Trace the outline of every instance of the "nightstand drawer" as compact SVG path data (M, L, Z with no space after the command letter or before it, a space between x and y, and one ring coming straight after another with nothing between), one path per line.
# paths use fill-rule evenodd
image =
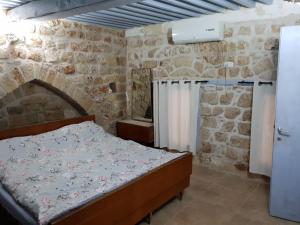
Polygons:
M124 120L122 121L118 121L117 124L117 136L121 138L131 140L142 143L147 144L152 144L154 141L154 128L152 123L143 122L141 121L128 120Z

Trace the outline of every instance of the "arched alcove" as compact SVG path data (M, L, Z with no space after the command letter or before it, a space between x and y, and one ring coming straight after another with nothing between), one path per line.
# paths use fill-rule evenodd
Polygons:
M26 82L20 85L1 99L0 100L0 130L11 128L20 127L34 124L38 124L53 121L76 117L88 114L82 106L72 98L62 91L48 83L37 79L36 79Z
M41 80L35 79L29 82L29 83L38 85L39 86L43 87L48 90L52 92L64 100L80 113L80 115L88 115L87 111L78 103L72 98L64 92L57 88Z

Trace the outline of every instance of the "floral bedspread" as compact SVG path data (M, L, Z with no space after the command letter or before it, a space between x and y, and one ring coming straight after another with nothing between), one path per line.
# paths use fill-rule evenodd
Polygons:
M0 141L0 180L3 186L9 191L16 201L28 210L37 220L41 224L46 224L73 209L120 186L158 166L163 164L182 155L181 153L171 153L143 146L131 141L126 141L108 134L99 126L92 122L82 122L84 123L66 126L60 129L39 135L24 137L19 137Z

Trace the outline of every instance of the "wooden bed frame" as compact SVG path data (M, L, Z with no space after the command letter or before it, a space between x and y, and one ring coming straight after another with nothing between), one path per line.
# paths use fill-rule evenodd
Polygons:
M152 212L174 197L182 194L183 190L189 186L190 178L192 171L192 154L188 153L157 168L142 176L137 178L126 184L106 194L95 200L90 202L53 222L50 224L57 225L133 225L137 223L147 216L152 214ZM74 124L86 121L95 121L95 116L84 116L78 118L70 119L39 125L35 125L26 127L0 131L0 139L4 139L13 137L33 135L43 133L54 130L67 125Z

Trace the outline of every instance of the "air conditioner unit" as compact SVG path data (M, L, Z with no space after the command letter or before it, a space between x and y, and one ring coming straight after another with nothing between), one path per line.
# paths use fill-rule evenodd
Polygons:
M194 21L193 22L185 23L175 23L172 27L172 39L174 44L181 44L196 43L201 42L220 41L224 39L224 24L220 22L215 22L201 23Z

